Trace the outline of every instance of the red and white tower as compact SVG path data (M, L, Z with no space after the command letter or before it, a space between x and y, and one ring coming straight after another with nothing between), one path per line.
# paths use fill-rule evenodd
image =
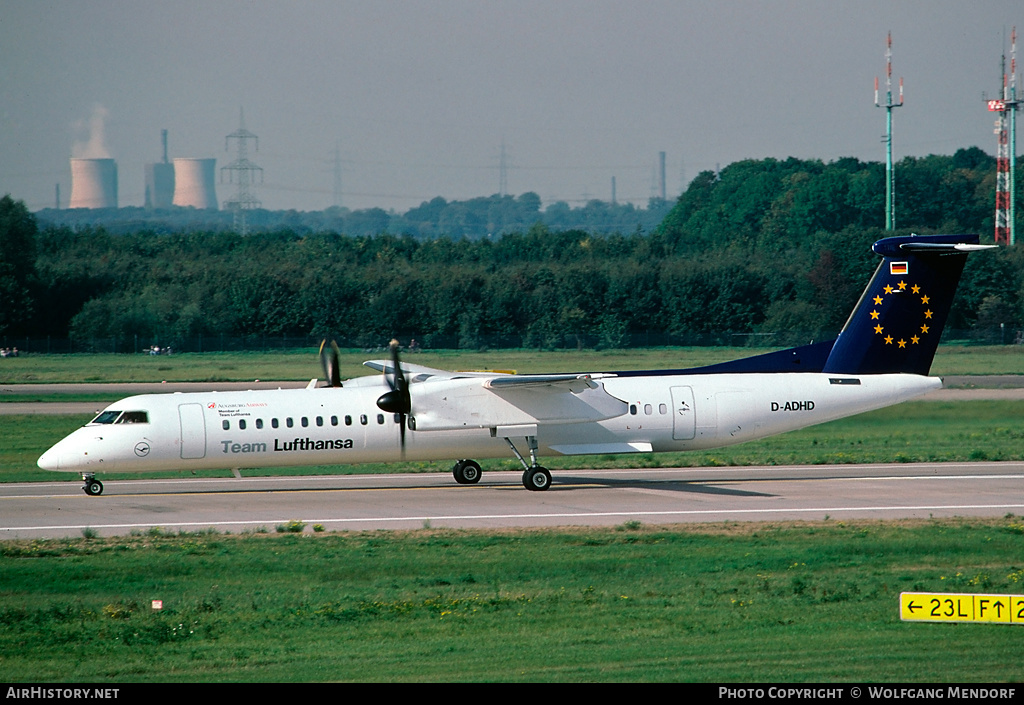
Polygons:
M1016 151L1015 114L1020 102L1016 95L1016 64L1015 55L1016 31L1014 26L1011 37L1011 64L1009 77L1005 69L1005 55L1003 59L1001 98L987 101L989 111L998 113L994 131L997 136L997 172L994 238L997 244L1015 245L1015 157Z

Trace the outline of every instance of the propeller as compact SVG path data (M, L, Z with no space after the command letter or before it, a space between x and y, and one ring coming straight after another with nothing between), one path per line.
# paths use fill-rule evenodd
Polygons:
M342 383L340 379L340 351L336 342L332 340L328 349L326 338L321 343L319 354L325 377L330 387L342 387Z
M401 449L404 458L405 446L405 434L407 422L407 418L411 413L411 399L408 386L408 381L401 367L399 357L399 344L397 340L391 340L390 347L393 374L389 379L385 368L385 378L392 390L378 397L377 406L383 411L400 415L400 427Z

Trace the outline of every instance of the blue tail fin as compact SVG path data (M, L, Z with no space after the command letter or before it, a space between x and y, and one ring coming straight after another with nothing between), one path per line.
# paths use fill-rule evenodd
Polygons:
M826 373L859 374L906 373L924 375L928 374L969 251L994 247L979 245L978 234L966 235L935 235L886 238L875 243L872 248L883 259L836 341L822 371Z

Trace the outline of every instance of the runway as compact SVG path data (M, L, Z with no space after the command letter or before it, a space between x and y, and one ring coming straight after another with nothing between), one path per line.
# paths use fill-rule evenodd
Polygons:
M478 486L457 486L449 473L256 478L127 480L105 477L105 493L97 498L84 495L79 479L70 476L67 481L0 485L0 539L80 536L86 528L102 536L144 533L155 526L167 531L273 531L293 519L306 523L306 533L319 523L326 531L439 528L521 528L567 526L609 526L634 521L651 524L809 520L896 519L1024 514L1024 462L884 465L839 465L571 471L555 472L553 486L546 492L529 492L522 487L519 472L486 472Z

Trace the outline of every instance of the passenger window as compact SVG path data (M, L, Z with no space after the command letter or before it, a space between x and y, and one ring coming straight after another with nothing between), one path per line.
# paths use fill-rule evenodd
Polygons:
M663 415L667 413L667 405L663 403L662 403L660 404L659 405L659 413Z
M367 415L364 414L360 416L360 422L362 425L366 425L368 423L368 419Z
M378 424L383 425L385 421L384 416L383 414L378 414L377 416L377 420Z
M256 419L256 428L258 429L262 429L264 425L262 419Z
M334 426L338 426L338 417L336 416L331 416L331 425Z
M222 426L223 430L230 430L230 422L229 420L225 420L222 422Z
M287 417L286 420L286 426L291 429L294 425L293 419L291 417Z
M352 424L352 418L350 415L346 415L345 418L345 425L347 426L351 426Z
M647 415L651 415L653 412L653 408L651 404L646 404L644 407L644 413Z
M279 427L279 423L278 419L274 418L272 418L271 422L272 428L276 429L277 428Z
M316 420L316 424L319 428L323 426L323 417L317 415Z
M630 406L629 413L632 415L637 415L638 411L636 405L631 404Z
M247 425L246 426L246 422L244 419L240 419L239 422L239 429L241 430L245 430Z
M397 425L402 423L401 414L399 413L394 413L394 421Z
M301 425L303 428L308 427L309 423L307 417L301 417Z

